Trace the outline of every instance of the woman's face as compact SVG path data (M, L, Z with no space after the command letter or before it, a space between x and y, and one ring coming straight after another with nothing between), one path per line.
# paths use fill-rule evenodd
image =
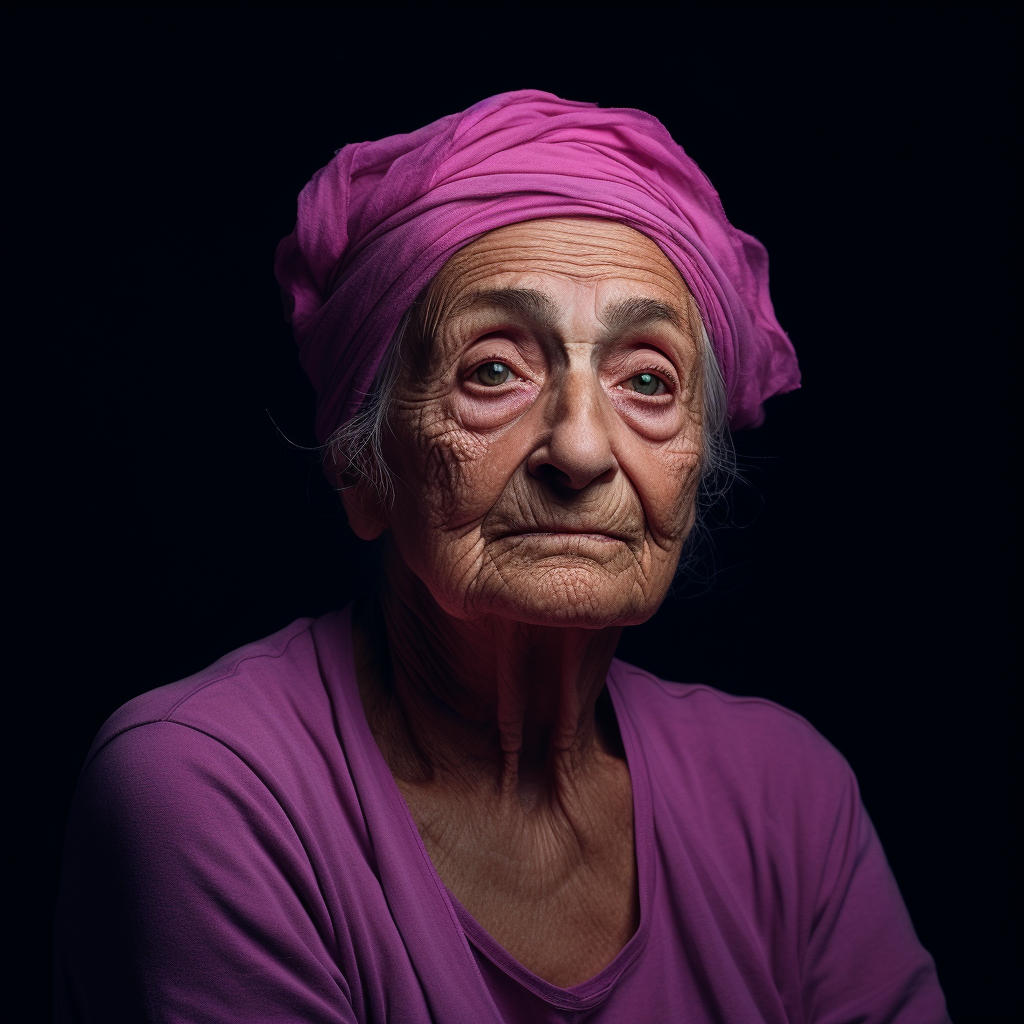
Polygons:
M427 291L428 317L434 313L433 346L424 359L406 359L385 438L385 456L395 478L394 503L376 507L371 517L390 528L396 550L448 614L469 620L491 613L522 622L595 627L644 621L664 598L694 516L701 450L701 375L694 304L677 270L650 239L628 227L596 219L551 219L517 224L488 233L452 257ZM358 498L345 491L351 516Z

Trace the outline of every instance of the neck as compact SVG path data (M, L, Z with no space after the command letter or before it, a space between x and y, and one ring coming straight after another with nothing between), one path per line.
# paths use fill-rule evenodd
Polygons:
M370 727L396 779L412 784L457 782L516 797L527 806L578 777L599 753L621 756L617 729L606 699L600 700L621 629L593 630L532 625L494 616L463 620L447 614L406 566L391 558L376 597L356 607L355 625L356 654L360 688Z

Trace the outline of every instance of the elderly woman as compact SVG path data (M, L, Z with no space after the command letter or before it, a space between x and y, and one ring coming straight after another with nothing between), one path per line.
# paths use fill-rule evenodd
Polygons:
M721 463L726 429L758 424L765 398L798 386L796 358L770 307L765 250L728 223L712 186L654 118L525 91L494 97L410 135L344 147L301 193L296 231L281 243L277 265L304 366L318 392L317 427L352 530L367 541L383 536L383 568L359 604L315 621L301 620L191 678L134 699L106 724L87 759L71 823L58 924L57 1001L64 1020L240 1021L939 1022L947 1018L931 959L918 942L846 762L801 718L767 702L659 680L613 658L622 627L649 619L664 598L695 520L699 481Z

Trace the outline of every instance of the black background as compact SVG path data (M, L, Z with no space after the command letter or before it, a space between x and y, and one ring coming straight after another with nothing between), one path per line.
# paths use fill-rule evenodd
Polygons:
M10 531L16 692L26 703L11 710L22 871L15 895L27 897L25 996L48 1013L49 934L66 813L89 741L107 716L133 695L196 671L232 648L349 600L367 564L312 456L281 441L270 416L296 445L312 445L313 395L299 368L272 274L274 246L293 227L295 195L341 144L410 130L498 91L526 87L655 113L715 182L731 220L767 244L775 309L801 357L803 390L770 401L765 427L735 437L744 475L692 574L651 623L628 632L619 654L664 676L772 698L804 715L850 759L921 938L935 957L955 1020L990 1019L1011 958L998 926L1007 839L998 781L1008 770L1007 744L999 736L1012 680L996 660L989 580L1001 489L980 478L978 455L991 439L990 351L972 340L978 296L962 267L976 197L988 187L980 156L985 131L967 87L976 40L999 26L915 22L837 9L828 20L729 13L717 20L643 15L588 27L473 15L352 23L279 13L235 23L154 14L145 21L45 15L11 35L9 237L8 452L22 479L10 501L19 524Z

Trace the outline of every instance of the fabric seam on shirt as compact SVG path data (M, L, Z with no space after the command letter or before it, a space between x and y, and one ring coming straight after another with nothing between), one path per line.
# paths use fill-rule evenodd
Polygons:
M768 698L753 696L731 694L705 683L686 683L663 680L649 672L628 662L620 661L621 664L635 674L641 675L658 686L668 696L679 701L688 698L697 692L707 693L724 703L761 705L781 712L800 723L817 736L821 737L834 748L833 744L803 715ZM674 693L666 688L671 685L688 687L686 693Z
M308 633L313 619L308 619L303 629L295 632L288 639L284 646L276 653L265 652L249 654L241 656L222 672L211 679L198 684L170 707L164 716L164 720L168 720L185 702L211 685L225 680L235 675L239 667L246 662L263 658L276 659L285 655L294 640L304 632Z

